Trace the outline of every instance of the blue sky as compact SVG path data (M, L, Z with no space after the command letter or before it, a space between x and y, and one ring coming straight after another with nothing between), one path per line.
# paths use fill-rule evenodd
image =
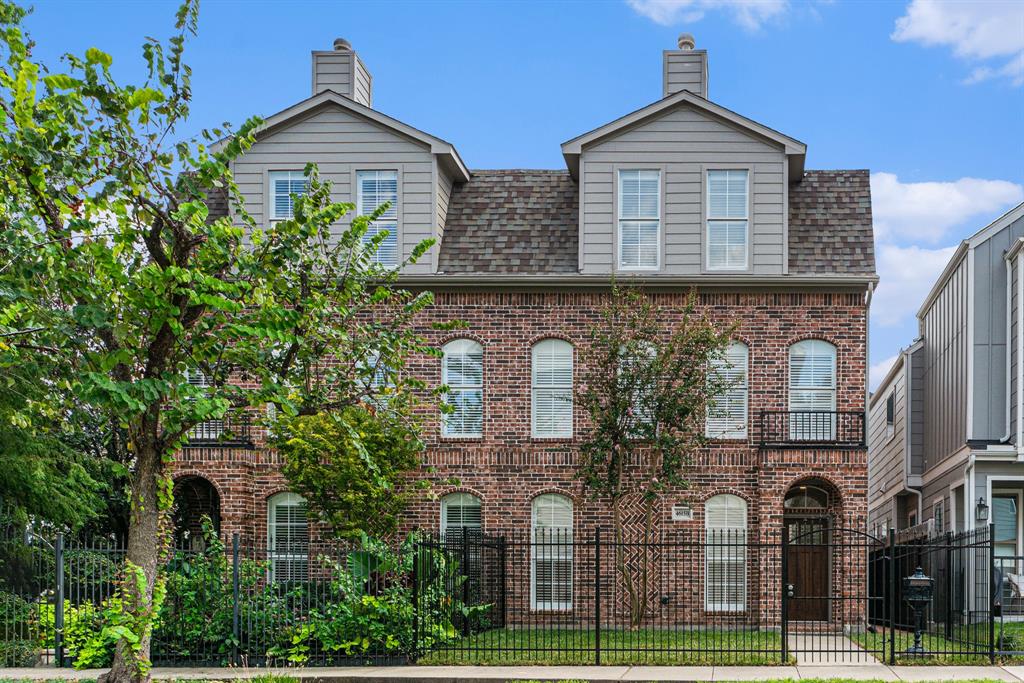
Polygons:
M876 380L896 353L916 336L914 312L959 241L1024 199L1024 2L1012 1L789 2L785 0L609 0L605 2L235 2L203 0L199 35L186 56L194 71L194 130L276 112L310 95L310 50L329 49L335 36L348 38L374 75L374 108L454 143L470 168L561 168L560 143L661 97L661 50L673 48L680 30L694 33L698 47L709 50L711 100L808 143L807 168L864 168L871 169L880 284L872 311L871 364ZM96 45L114 56L116 72L126 80L143 76L140 46L146 35L168 36L175 2L58 2L39 2L27 22L44 62Z

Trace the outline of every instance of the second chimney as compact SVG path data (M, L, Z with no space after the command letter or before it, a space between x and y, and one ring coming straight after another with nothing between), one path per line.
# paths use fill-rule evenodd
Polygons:
M372 107L372 77L361 60L348 41L343 38L337 38L334 42L334 49L330 51L312 51L312 95L316 95L327 90L331 90L367 107Z
M663 97L667 97L682 90L687 90L704 98L708 97L707 80L707 50L696 50L693 36L688 33L684 33L679 36L677 50L664 50L663 90Z

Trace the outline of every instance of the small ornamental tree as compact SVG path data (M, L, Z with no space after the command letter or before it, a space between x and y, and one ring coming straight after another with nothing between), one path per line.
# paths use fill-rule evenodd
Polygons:
M176 15L175 32L166 45L148 38L142 49L149 75L141 85L123 85L114 80L111 56L93 47L82 56L67 55L60 70L32 61L32 44L20 28L24 10L0 0L0 311L0 369L58 366L55 372L35 378L31 401L40 405L84 405L125 432L131 455L126 563L111 632L120 638L108 681L148 680L150 638L165 586L158 569L168 542L172 487L168 465L195 425L274 405L283 417L333 414L370 471L377 452L361 446L365 414L350 424L353 406L373 404L373 359L397 369L408 352L433 352L411 331L410 320L432 301L429 293L412 294L396 287L397 271L374 264L372 255L387 234L363 241L376 215L343 220L353 206L330 201L330 185L319 180L315 167L307 167L308 192L294 199L294 218L262 226L247 213L229 166L253 144L261 120L251 118L236 130L211 130L194 139L181 139L191 101L190 70L183 60L185 44L198 25L198 0L186 0ZM209 198L225 194L233 211L231 217L211 217ZM32 419L47 412L19 408L19 420ZM416 246L408 260L415 261L430 247L429 241ZM188 381L199 371L207 380L202 387ZM395 413L375 411L382 421Z
M581 351L582 377L575 398L590 420L581 437L578 476L591 497L610 506L616 575L625 592L631 625L638 628L648 611L649 566L644 544L650 541L661 496L670 489L688 487L683 471L704 441L704 416L727 385L718 373L708 372L709 364L721 354L729 340L729 329L720 329L696 310L696 297L692 293L681 308L661 308L636 289L613 286L610 298L601 311L600 320L591 328L589 344ZM626 537L625 506L640 506L642 540ZM627 543L641 542L636 551L627 552Z

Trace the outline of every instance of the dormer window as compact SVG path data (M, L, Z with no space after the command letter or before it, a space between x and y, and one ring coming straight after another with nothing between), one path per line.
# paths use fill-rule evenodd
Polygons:
M386 202L390 204L385 212L373 222L362 238L364 245L369 245L379 233L387 231L387 235L378 246L372 257L373 262L390 267L398 266L398 174L396 170L366 170L356 172L357 188L357 208L359 215L370 215Z
M302 171L271 171L269 174L271 199L270 214L271 220L286 220L292 218L294 214L294 206L293 195L304 195L308 189L308 180Z
M657 270L660 266L661 224L661 172L657 169L621 169L618 173L618 226L619 268L627 270Z
M725 170L708 170L706 179L707 193L706 215L707 219L707 270L748 270L749 219L748 215L749 195L748 171L744 169Z

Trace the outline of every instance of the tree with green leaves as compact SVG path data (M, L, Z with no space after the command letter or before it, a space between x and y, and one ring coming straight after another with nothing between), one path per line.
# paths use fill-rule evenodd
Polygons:
M186 0L177 13L174 32L166 44L148 38L142 49L149 75L141 85L122 85L113 77L111 57L95 47L48 67L33 60L32 43L21 27L24 11L6 0L0 2L0 240L0 374L45 359L60 369L48 377L35 377L33 401L41 405L84 405L124 430L131 456L126 564L119 590L123 613L114 625L120 638L108 681L147 680L149 641L164 587L158 566L170 538L168 522L172 491L168 465L195 425L274 405L282 417L330 413L343 426L353 407L373 402L375 363L399 369L408 353L432 352L411 330L410 320L432 301L429 293L414 294L396 287L397 272L374 263L373 254L387 233L363 240L379 213L346 220L353 206L330 201L330 186L307 166L307 192L294 196L294 218L262 226L247 213L229 166L254 143L262 121L254 117L236 129L208 130L195 139L181 139L193 92L183 50L197 28L198 0ZM209 198L217 193L228 197L232 216L210 216ZM429 241L417 246L407 260L415 261L430 247ZM208 379L204 387L188 382L197 371ZM17 419L34 420L38 411L21 410ZM396 413L380 410L377 419L402 419ZM362 448L370 468L378 453ZM359 431L348 434L358 444Z
M668 491L688 487L684 470L704 442L704 416L728 385L721 373L708 371L727 346L731 329L721 329L696 309L696 295L692 293L681 308L660 307L640 290L613 285L610 297L600 312L600 319L592 326L588 345L581 351L582 373L575 397L589 419L580 438L580 456L577 475L591 498L609 505L615 551L614 558L616 577L624 589L633 628L639 627L648 611L650 561L644 544L650 542L660 499ZM628 538L625 507L641 510L640 538Z

